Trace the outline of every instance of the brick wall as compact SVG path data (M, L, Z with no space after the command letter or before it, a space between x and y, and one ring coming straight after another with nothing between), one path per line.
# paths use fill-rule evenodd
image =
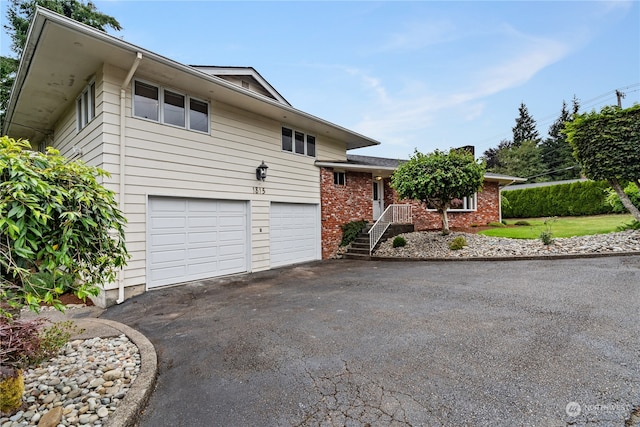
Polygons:
M449 228L463 228L468 227L473 224L481 225L500 220L499 197L499 187L497 182L484 182L483 189L477 193L477 210L472 212L448 212ZM388 194L392 195L393 201L390 203L409 203L413 205L413 217L415 229L417 231L440 229L442 225L440 215L436 212L425 209L423 205L415 201L398 201L397 194L394 190L389 187ZM385 204L386 202L386 195L385 193Z
M370 222L373 216L372 201L372 173L346 172L346 185L334 185L333 168L321 168L320 174L321 182L321 210L322 258L326 259L334 256L342 239L342 231L340 226L351 221L356 221L364 219Z
M342 236L341 225L351 221L356 221L364 219L371 222L373 217L372 198L372 174L365 172L346 172L346 185L335 185L333 178L333 168L321 168L320 174L321 180L321 207L322 259L332 258L337 252ZM464 228L474 224L481 225L500 220L499 197L499 187L497 182L485 182L482 190L478 192L477 211L471 212L448 212L449 226L452 228ZM414 206L413 213L415 231L433 230L441 228L441 220L439 214L434 211L429 211L416 201L398 201L397 194L389 185L389 179L384 179L384 207L394 203L409 203Z

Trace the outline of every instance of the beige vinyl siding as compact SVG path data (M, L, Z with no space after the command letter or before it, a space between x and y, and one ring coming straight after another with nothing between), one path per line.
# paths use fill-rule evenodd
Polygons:
M69 107L65 113L55 126L52 146L60 151L62 155L70 159L80 159L89 165L99 167L103 167L102 151L102 95L102 70L97 70L93 78L96 85L96 115L92 121L78 133L76 115L76 97L71 101ZM88 79L87 84L92 80ZM74 147L77 149L74 154Z
M316 158L283 152L281 148L281 126L287 125L214 100L209 100L211 134L197 132L138 118L132 116L130 85L126 93L126 159L125 168L126 178L125 215L129 221L126 228L127 248L132 256L124 274L125 286L146 284L146 239L147 201L149 196L168 196L250 201L250 271L269 269L269 207L271 202L319 204L320 198L319 170L314 164ZM100 88L102 92L103 167L112 174L111 184L117 192L119 179L119 86L126 72L106 64ZM327 139L304 129L299 129L316 136L316 148L319 158L325 153L333 159L345 158L344 143ZM263 161L269 166L267 179L264 183L256 180L255 169ZM208 97L184 89L164 86L201 99ZM149 76L135 76L145 81L162 85ZM266 194L255 194L254 187L264 188ZM113 283L108 289L117 287Z
M317 153L316 157L318 160L329 161L346 161L347 158L346 153L346 142L339 141L334 139L326 138L322 138L323 143L317 146Z

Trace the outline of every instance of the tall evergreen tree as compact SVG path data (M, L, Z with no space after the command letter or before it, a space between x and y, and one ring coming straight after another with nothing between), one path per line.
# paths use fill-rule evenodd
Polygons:
M524 141L534 141L537 145L541 139L536 127L536 123L532 116L529 113L525 104L521 103L519 110L519 116L516 120L516 125L512 128L513 134L512 144L516 147L520 146Z
M115 18L99 12L94 4L90 1L86 3L78 0L11 0L7 13L7 23L4 27L12 42L11 49L15 57L0 57L0 125L3 125L5 113L22 52L25 46L30 22L38 6L45 8L103 31L109 28L121 30L121 26Z
M511 141L506 139L502 139L496 148L490 148L483 152L483 156L486 166L487 170L494 172L498 168L500 167L499 154L502 150L507 149L512 145Z
M498 154L498 161L499 165L492 170L492 172L514 176L525 178L531 178L529 182L541 182L549 179L544 175L545 169L541 156L540 148L535 141L524 141L518 146L513 146L500 150Z
M548 173L548 177L553 180L559 180L574 179L580 177L580 166L573 154L573 149L568 142L565 134L561 132L563 130L566 123L572 120L572 116L577 113L579 106L577 99L574 96L573 105L573 114L569 112L566 102L563 100L560 116L556 119L550 127L548 133L549 137L544 140L540 146L541 151L542 161Z

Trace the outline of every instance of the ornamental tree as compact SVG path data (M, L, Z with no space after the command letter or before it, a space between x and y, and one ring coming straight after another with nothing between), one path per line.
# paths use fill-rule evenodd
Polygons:
M78 161L69 161L50 147L46 153L31 151L29 141L11 139L5 136L0 140L0 313L8 315L7 309L18 309L25 305L37 312L41 302L49 303L61 311L65 309L57 297L66 292L71 292L83 299L90 295L98 295L102 283L114 281L117 270L124 266L128 257L124 237L125 218L119 210L113 193L102 186L96 178L108 176L107 172Z
M640 222L640 210L634 206L623 189L624 183L628 181L640 188L640 104L626 109L612 106L606 106L598 113L594 111L580 115L576 115L573 121L565 123L564 131L574 151L574 155L582 166L584 174L589 178L595 180L607 180L618 195L623 205Z
M482 186L485 167L485 163L475 161L473 154L465 150L452 150L446 152L437 150L429 154L423 154L416 150L408 162L404 163L397 168L392 177L391 184L401 198L418 200L430 208L434 208L441 215L443 235L449 234L447 211L454 199L461 199L477 192Z

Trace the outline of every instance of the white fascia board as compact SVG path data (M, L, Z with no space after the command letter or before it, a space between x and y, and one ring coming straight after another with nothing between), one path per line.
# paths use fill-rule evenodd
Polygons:
M340 162L321 161L317 161L313 164L318 167L327 167L337 169L349 170L360 171L384 171L393 172L396 168L392 167L388 167L371 165L365 165L344 163Z
M279 102L245 90L238 86L223 79L186 65L182 64L158 54L132 44L92 27L43 8L37 7L29 32L26 45L6 113L5 124L10 123L11 118L19 92L15 87L21 87L25 80L34 50L38 43L39 36L47 20L59 25L84 34L123 50L131 52L133 58L139 51L143 56L143 61L150 60L175 69L179 71L208 81L224 89L237 96L249 98L258 105L266 106L274 117L280 117L281 122L286 116L289 123L296 124L297 121L311 123L316 127L327 132L322 132L344 141L347 145L347 150L379 145L380 142L305 112Z

